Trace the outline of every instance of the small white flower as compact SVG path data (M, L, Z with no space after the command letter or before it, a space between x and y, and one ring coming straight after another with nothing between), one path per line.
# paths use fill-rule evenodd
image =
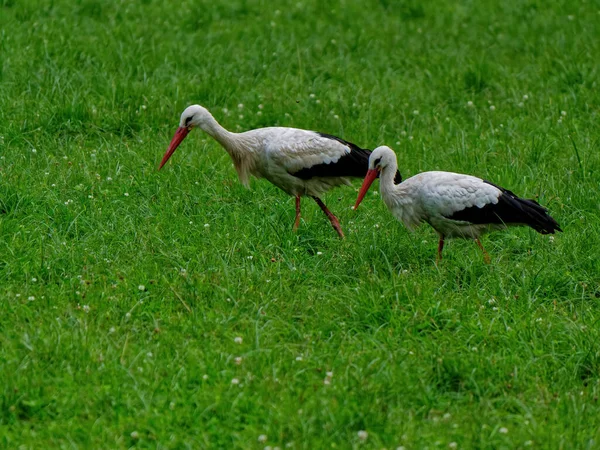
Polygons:
M413 113L413 115L417 116L418 114L419 116L419 110L414 110Z
M132 431L130 435L132 439L137 439L135 440L139 439L139 433L136 431Z
M474 105L472 101L468 101L467 104L468 107L473 107Z
M554 236L550 236L549 239L549 241L553 243L554 241Z
M206 223L204 225L205 228L209 228L210 226L210 224Z
M83 307L82 308L85 313L89 313L90 309L89 305L83 305Z
M116 330L115 327L111 327L109 330L110 335L111 334L115 333Z
M529 98L527 94L526 94L524 95L523 96L523 100L528 100L528 98Z
M30 280L35 283L36 281L37 283L37 277L36 279L35 277Z
M403 136L406 136L407 134L408 133L404 130L403 130L399 133Z
M244 107L245 106L241 103L237 105L238 109L243 109Z
M496 300L493 298L492 298L488 300L488 304L492 305L496 303Z
M320 104L321 102L320 98L319 100L318 98L316 101L317 104Z
M319 251L315 254L320 255L324 254L323 253Z
M524 108L524 103L523 102L519 102L518 105L518 107L522 108L523 106Z
M236 365L241 365L242 361L242 357L235 357L235 359L234 360Z
M562 112L561 110L561 116L563 116L563 117L567 115L567 112L563 110Z
M331 379L326 377L323 382L326 385L330 385L331 383Z
M153 353L151 352L149 352L145 355L149 358L152 358L153 357Z
M403 446L400 446L395 449L397 450L405 450L407 449Z
M401 144L400 141L396 141L396 145L400 145Z
M260 116L262 115L262 111L258 111L256 114Z
M37 150L34 148L32 148L31 152L32 150L32 153L37 153Z
M299 362L303 360L303 358L300 354L300 356L298 356L294 359Z
M129 195L130 194L126 192L125 191L124 196L128 197Z
M493 105L492 105L488 108L492 111L495 111L496 107Z
M247 259L251 260L254 258L252 257L254 256L250 255L246 257L248 258Z
M452 449L456 449L458 445L457 444L456 442L450 442L448 445L448 447Z
M243 113L242 115L241 113L239 116L239 119L243 119L244 117Z
M572 15L568 15L567 17L569 21L570 21L574 20L574 16Z
M236 385L238 385L240 382L238 378L234 378L231 380L231 384Z
M139 285L138 288L140 291L145 291L146 289L147 288L143 285Z
M192 225L193 225L193 221L189 221L189 224Z
M257 108L262 110L264 108L263 104L259 104L258 106L259 107Z
M409 140L413 140L413 136L409 136Z
M130 314L129 312L125 314L125 318L128 319L131 317L131 312Z
M339 117L336 113L334 116L335 119L339 119Z
M208 380L209 376L206 374L204 374L202 378L204 380Z
M107 177L106 180L108 181L112 181L113 180L112 177Z
M502 434L506 434L508 433L508 429L506 427L502 427L497 431L500 431L498 432Z
M359 430L357 434L359 439L363 441L365 441L368 437L368 432L364 430Z
M243 342L243 338L239 336L238 336L234 338L234 342L237 344L241 344Z
M470 349L474 352L477 352L478 350L478 348L477 347L473 347Z
M263 443L267 441L267 435L263 434L262 434L258 436L258 442L259 442Z
M170 402L169 407L170 410L174 410L175 408L175 402Z
M141 109L144 110L148 109L147 108L146 105L141 105Z
M54 184L51 184L51 187L56 187L56 184L52 183Z
M34 301L35 299L35 297L33 296L29 296L28 299L28 301ZM20 296L20 294L17 294L17 296Z
M331 39L331 43L334 44L336 44L336 40L335 39Z
M326 376L330 378L332 378L334 374L332 371L328 371L327 373L326 371Z

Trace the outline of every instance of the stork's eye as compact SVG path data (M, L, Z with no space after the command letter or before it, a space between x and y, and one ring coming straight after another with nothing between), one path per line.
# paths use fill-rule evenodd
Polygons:
M381 158L379 158L375 160L374 163L374 167L376 167L380 164L381 160Z
M190 116L186 118L185 122L185 126L187 127L191 121L193 117L194 116Z

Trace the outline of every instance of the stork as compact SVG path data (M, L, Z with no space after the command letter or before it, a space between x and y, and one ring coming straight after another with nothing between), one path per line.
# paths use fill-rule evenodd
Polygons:
M393 150L386 146L380 146L372 152L369 159L369 169L362 185L354 209L358 207L376 177L380 175L380 185L381 197L392 214L411 231L423 222L429 223L439 234L437 261L441 260L445 239L455 237L473 239L483 252L485 262L489 263L490 259L479 239L483 233L516 225L528 226L542 234L553 234L557 231L562 231L558 223L535 200L520 198L510 191L473 176L448 172L434 171L420 173L398 184L393 181L397 170L397 159Z
M340 237L344 237L339 221L323 202L320 197L332 188L344 184L350 185L349 177L363 178L367 172L370 152L335 136L296 128L276 127L261 128L240 133L234 133L227 130L219 124L207 109L199 105L193 105L186 108L181 115L179 126L159 166L159 171L193 128L200 128L219 143L231 157L241 183L248 188L250 175L268 180L276 186L296 198L296 214L293 229L298 229L301 215L300 200L302 196L311 196L325 214Z

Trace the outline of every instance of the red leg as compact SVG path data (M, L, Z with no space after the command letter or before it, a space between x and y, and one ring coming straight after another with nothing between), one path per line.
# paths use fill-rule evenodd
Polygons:
M334 214L329 211L325 204L321 201L321 199L317 197L312 197L327 216L331 223L333 227L341 238L345 237L338 220Z
M443 235L440 235L438 246L437 259L436 263L437 262L438 264L442 259L442 253L444 246L444 239L445 239Z
M482 251L484 255L484 261L486 264L490 264L491 260L489 255L483 246L478 238L474 238L476 243Z
M300 204L301 199L300 195L296 195L295 199L296 209L296 215L294 224L293 229L295 231L298 229L300 222L301 213Z

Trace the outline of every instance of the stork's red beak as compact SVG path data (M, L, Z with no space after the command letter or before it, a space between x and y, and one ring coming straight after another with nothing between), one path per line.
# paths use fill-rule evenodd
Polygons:
M379 173L377 169L368 170L358 195L358 197L354 207L354 209L357 209L359 205L362 201L367 192L374 180L378 177Z
M160 170L169 159L175 151L180 144L185 138L188 134L190 130L186 127L179 127L174 135L166 152L163 157L158 170Z

